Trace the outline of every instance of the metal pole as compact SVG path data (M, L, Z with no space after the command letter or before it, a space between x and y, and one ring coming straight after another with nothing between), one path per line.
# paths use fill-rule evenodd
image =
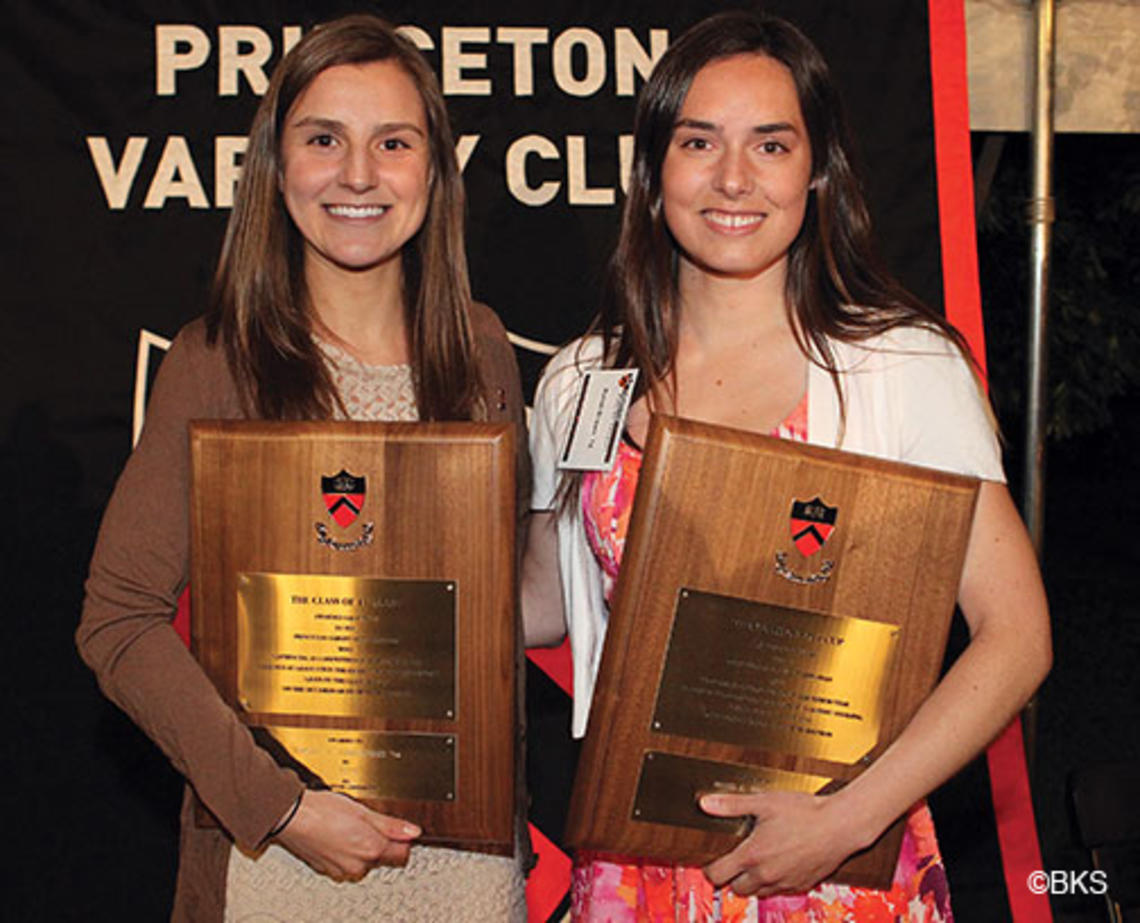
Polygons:
M1023 512L1031 539L1039 558L1043 551L1045 439L1047 416L1047 314L1051 257L1052 223L1054 218L1053 181L1053 124L1055 13L1055 0L1035 0L1036 29L1034 99L1032 126L1032 189L1029 203L1030 243L1030 346L1027 388L1027 418L1025 454ZM1025 741L1029 765L1032 772L1036 732L1036 703L1034 699L1025 711Z

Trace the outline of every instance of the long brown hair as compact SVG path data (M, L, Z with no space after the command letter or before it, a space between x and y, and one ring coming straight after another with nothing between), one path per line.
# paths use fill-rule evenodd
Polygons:
M222 247L206 324L210 342L222 341L246 411L266 419L331 418L341 404L324 357L313 340L309 300L304 281L301 237L287 212L279 190L281 133L290 106L320 73L334 66L394 60L416 84L427 118L432 177L425 222L403 249L406 323L417 404L421 419L469 419L481 413L481 383L475 360L469 311L471 300L463 235L464 195L445 104L433 71L413 44L378 17L360 13L331 21L310 31L278 64L253 121L236 199Z
M786 297L787 311L801 349L807 357L829 371L843 402L838 373L828 340L860 341L902 325L922 325L942 332L968 356L962 336L941 317L909 293L886 271L874 245L869 214L853 165L845 117L826 62L812 43L790 23L773 16L737 11L713 15L688 30L661 58L639 96L634 124L634 156L618 244L610 264L601 310L593 328L602 335L607 365L640 368L638 396L669 384L677 351L679 317L678 250L665 221L662 202L662 167L681 109L695 75L711 61L742 54L763 54L785 64L793 77L811 148L812 186L802 226L789 251Z

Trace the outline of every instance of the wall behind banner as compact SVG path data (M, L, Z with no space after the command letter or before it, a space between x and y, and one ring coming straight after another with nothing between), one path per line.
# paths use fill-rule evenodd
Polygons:
M452 115L469 194L469 246L475 294L498 310L513 335L553 345L581 332L593 311L605 260L614 240L635 95L667 43L708 12L742 4L554 1L529 9L501 2L357 4L250 1L235 6L185 0L109 4L88 0L54 3L5 3L0 55L5 111L0 130L0 182L6 205L0 237L7 268L0 337L5 386L0 392L0 597L11 634L4 674L17 756L6 788L16 796L8 824L20 837L10 898L25 918L160 918L169 904L178 780L158 753L101 697L75 655L71 639L98 517L130 447L137 349L144 331L166 339L202 310L240 166L243 139L267 76L285 48L315 22L367 6L406 26L440 75ZM889 264L923 299L942 304L925 5L908 0L785 0L764 6L801 24L829 57L847 102ZM544 355L524 346L518 352L529 389Z

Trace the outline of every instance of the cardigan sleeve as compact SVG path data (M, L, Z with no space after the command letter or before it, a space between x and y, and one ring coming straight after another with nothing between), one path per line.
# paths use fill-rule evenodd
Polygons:
M587 542L580 505L572 504L569 509L559 511L557 517L558 564L562 581L563 604L572 654L574 695L571 731L576 738L584 735L607 622L607 610L603 596L601 572ZM558 493L561 477L558 461L571 421L583 371L600 362L601 340L595 336L569 344L553 357L545 370L536 390L530 432L534 477L531 508L536 511L555 511L558 507Z
M555 508L559 474L557 466L559 447L555 430L558 424L557 387L545 372L535 391L533 410L530 423L530 450L533 467L533 482L529 508L536 511L548 511Z
M94 671L101 687L162 749L238 844L249 849L259 844L302 790L296 774L278 766L221 698L171 625L178 598L187 581L189 558L189 420L196 418L240 416L240 409L221 349L207 347L202 323L195 322L180 333L160 368L140 442L124 468L103 518L90 569L77 641L81 656Z
M827 373L814 364L809 369L809 429L813 443L995 481L1005 481L995 423L979 379L956 346L941 333L918 327L903 327L859 343L832 342L845 403L841 411L835 388Z
M903 427L902 460L915 464L945 469L992 481L1005 481L994 417L979 378L955 346L942 336L927 334L929 345L920 355L907 361L905 370L906 382L898 387Z
M516 512L520 522L526 514L531 490L531 461L528 445L525 403L523 399L518 366L514 351L501 321L491 308L477 302L472 305L473 325L488 409L488 419L514 423L516 428Z

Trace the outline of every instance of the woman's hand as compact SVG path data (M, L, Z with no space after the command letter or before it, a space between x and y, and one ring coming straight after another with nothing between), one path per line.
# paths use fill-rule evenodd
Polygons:
M855 836L853 826L838 808L833 796L816 796L804 793L769 791L760 793L704 795L699 806L708 814L723 817L754 816L754 829L735 849L706 866L703 872L716 887L730 886L736 894L766 896L778 893L799 893L808 891L830 874L851 854L863 846Z
M808 890L832 872L847 856L871 844L893 821L962 766L998 735L1038 686L1052 663L1047 606L1032 546L1004 484L982 482L957 599L971 632L971 642L899 736L864 772L834 795L818 796L773 791L747 795L717 794L703 797L701 807L716 816L756 816L755 829L736 849L707 866L705 872L715 885L729 884L739 894Z
M306 790L293 817L273 839L317 871L336 880L359 881L376 865L403 866L407 862L412 841L421 834L420 828L409 822L375 812L348 797L329 791Z

